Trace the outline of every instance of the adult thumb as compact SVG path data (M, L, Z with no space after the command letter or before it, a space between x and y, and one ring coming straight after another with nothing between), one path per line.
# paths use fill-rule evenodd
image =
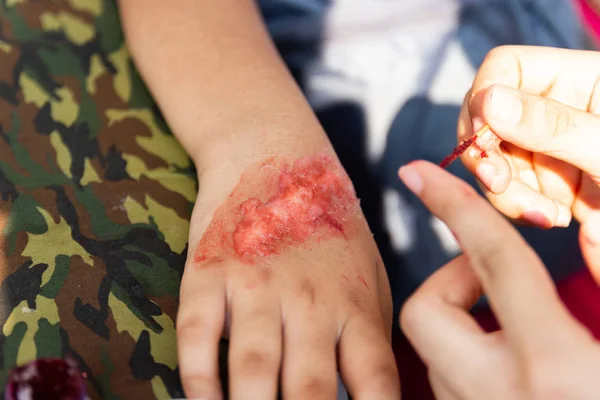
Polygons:
M596 183L600 183L600 117L593 114L570 107L562 103L540 96L533 95L501 85L492 85L483 95L481 111L485 121L497 136L506 141L526 150L544 154L566 162L588 173Z

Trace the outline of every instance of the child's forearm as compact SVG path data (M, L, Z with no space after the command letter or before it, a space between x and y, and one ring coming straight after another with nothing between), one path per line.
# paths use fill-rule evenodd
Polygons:
M302 155L316 151L331 151L330 144L306 101L273 46L252 0L119 0L125 34L133 57L141 73L175 134L201 171L218 162L223 163L225 158L238 161L257 156L265 157L274 154Z

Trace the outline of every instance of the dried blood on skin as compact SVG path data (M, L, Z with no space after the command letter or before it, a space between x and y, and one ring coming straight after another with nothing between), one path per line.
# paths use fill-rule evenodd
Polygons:
M200 241L194 254L194 261L200 265L215 264L231 258L249 264L255 263L256 259L279 254L287 249L307 243L311 239L319 240L335 237L347 238L348 230L352 220L359 212L358 201L351 183L344 171L337 161L326 155L317 156L300 159L292 163L274 158L270 159L243 175L238 185L230 195L227 201L216 212L204 235Z

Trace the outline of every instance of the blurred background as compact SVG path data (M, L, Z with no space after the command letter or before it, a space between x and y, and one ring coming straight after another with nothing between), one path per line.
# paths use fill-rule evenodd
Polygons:
M434 271L460 253L457 243L443 223L436 219L402 186L397 177L398 167L412 160L423 159L438 163L456 146L456 124L461 104L484 57L494 47L510 44L548 46L578 49L594 49L593 12L582 0L259 0L264 17L278 48L319 117L356 187L363 208L385 260L391 282L397 316L399 308L408 295ZM518 228L541 257L556 280L583 267L577 241L578 226L572 224L570 228L547 231L531 228ZM449 170L476 187L476 181L457 161Z

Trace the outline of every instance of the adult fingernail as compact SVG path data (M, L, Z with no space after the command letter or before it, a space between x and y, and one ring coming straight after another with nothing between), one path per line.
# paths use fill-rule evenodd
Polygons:
M480 130L485 124L483 120L479 117L474 117L472 120L472 124L473 132L476 132Z
M399 172L399 176L402 181L413 193L417 195L421 193L423 189L424 185L421 176L418 171L412 165L407 165L400 168Z
M515 125L520 122L523 111L523 106L522 99L513 91L509 89L501 87L495 87L490 97L491 119L506 125Z
M480 180L488 189L492 190L493 184L495 179L498 175L497 169L493 166L489 164L485 163L480 163L476 168L476 175Z
M594 246L600 246L600 215L594 215L589 217L584 223L583 228L582 226L584 236L588 242Z
M557 202L558 214L557 219L555 225L557 227L568 227L570 224L572 217L572 215L570 209L564 205Z
M544 229L548 229L552 227L552 224L548 217L542 212L537 210L528 210L523 213L521 218L525 221L533 225Z

